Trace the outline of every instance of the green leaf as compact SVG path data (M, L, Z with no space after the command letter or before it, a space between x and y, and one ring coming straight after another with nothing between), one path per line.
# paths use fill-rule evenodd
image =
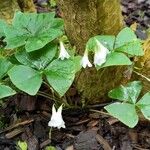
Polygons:
M4 85L1 85L0 83L0 99L10 96L14 95L15 93L16 95L16 92L8 86Z
M75 56L74 58L73 56L72 62L73 60L76 67L74 68L76 68L76 72L80 71L82 67L81 65L81 61L82 57L80 56Z
M16 87L25 92L29 94L30 95L36 95L36 94L38 91L42 83L42 77L41 73L27 66L19 65L18 66L14 66L11 70L9 70L8 74L12 82Z
M104 35L99 35L94 37L97 39L100 43L101 41L101 45L102 44L109 50L113 50L114 49L115 37L116 36Z
M75 74L77 69L75 64L74 61L70 60L71 59L61 61L63 60L56 59L58 60L55 60L51 63L50 64L46 69L46 72L45 72L47 79L49 83L54 89L55 91L59 93L60 96L63 96L64 95L71 85L75 77Z
M0 38L4 36L5 36L4 29L5 26L7 25L5 21L4 20L0 20Z
M48 43L55 39L61 35L62 35L62 31L52 29L49 31L46 32L48 33L42 33L39 35L38 35L35 37L28 38L28 39L26 43L25 48L27 52L31 52L39 49L42 48Z
M39 49L44 47L45 45L53 40L58 37L62 35L63 26L63 22L62 19L60 19L53 17L56 15L53 13L43 13L39 14L35 13L28 13L16 12L14 17L12 25L8 26L5 27L4 30L6 36L5 40L7 43L6 49L12 49L25 45L26 50L27 52L31 52Z
M122 86L121 84L121 86L114 89L109 92L108 96L111 98L123 101L133 102L131 103L135 104L138 97L141 91L142 87L141 82L139 81L134 81L130 83L129 82L126 86Z
M26 32L18 28L13 27L9 25L9 26L4 27L4 31L6 38L4 40L7 44L5 48L6 49L13 49L19 47L23 45L25 45L26 41L28 37L28 33L26 30Z
M86 49L88 49L88 51L93 51L94 52L95 47L96 43L95 39L97 39L100 43L101 41L101 45L102 43L107 49L112 50L113 50L113 48L115 40L115 36L104 35L100 36L102 35L100 35L90 38L86 45Z
M12 66L12 64L5 58L0 58L0 79L1 79L6 75L8 71Z
M144 52L142 48L141 41L138 39L137 38L136 33L135 35L134 31L127 27L125 28L124 29L120 31L121 32L117 35L115 43L115 51L125 52L125 53L135 56L143 56L144 54Z
M128 27L127 27L123 29L119 32L119 33L116 38L115 44L115 48L117 48L122 46L128 43L135 41L137 41L137 38L133 30Z
M44 149L47 150L56 150L56 148L52 146L48 146Z
M136 56L143 56L144 54L144 52L142 48L141 42L138 40L136 41L134 41L126 44L116 49L115 50L115 51L124 52L131 55Z
M109 54L108 55L106 59L106 62L101 66L96 68L98 68L99 69L105 67L111 66L126 65L131 65L132 63L128 57L124 54L122 53L112 52Z
M115 103L111 104L105 107L105 108L111 115L119 120L123 123L131 128L135 127L137 125L138 121L138 116L135 109L135 106L131 104L123 103Z
M39 70L44 69L52 60L55 56L57 51L57 45L54 43L50 43L48 44L41 49L37 51L29 53L25 52L23 47L19 49L19 50L15 55L16 58L21 64L29 66L33 68L35 68Z
M136 105L141 109L141 111L146 119L150 120L150 92L147 93L140 99Z
M137 100L137 98L138 98L140 93L142 89L142 83L139 81L134 81L129 83L128 83L126 87L127 92L129 97L132 103L133 102L135 104Z
M121 86L114 89L109 92L108 95L110 98L115 99L122 101L128 101L129 97L127 91L125 87L121 85Z
M28 148L27 143L26 142L18 141L18 143L17 143L20 149L23 150L27 150Z

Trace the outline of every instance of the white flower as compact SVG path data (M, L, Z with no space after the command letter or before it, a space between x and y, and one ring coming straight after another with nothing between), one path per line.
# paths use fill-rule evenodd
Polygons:
M106 62L106 57L109 52L109 50L105 47L96 39L96 44L94 58L94 63L95 67L96 65L100 66L104 63Z
M58 58L61 58L59 59L64 60L66 57L68 59L70 56L66 50L64 46L62 41L60 41L60 53Z
M85 68L88 66L88 67L92 67L92 65L89 60L88 58L88 54L87 50L86 50L83 57L82 56L81 65L84 69Z
M63 128L65 128L65 122L63 121L62 114L62 105L58 108L57 113L55 107L53 104L52 110L52 114L50 122L49 120L48 126L53 127L57 127L58 129Z

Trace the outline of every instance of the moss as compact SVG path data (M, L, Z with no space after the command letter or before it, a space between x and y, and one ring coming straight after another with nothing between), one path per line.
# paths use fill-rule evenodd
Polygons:
M76 46L77 49L80 54L83 54L85 46L86 43L89 38L95 35L102 34L116 34L120 31L123 26L123 19L121 13L120 5L120 1L118 0L60 0L58 1L62 14L62 15L65 21L65 26L66 32L72 44ZM97 69L91 69L85 70L80 73L80 76L76 82L76 85L80 94L82 95L82 98L90 103L94 103L106 101L107 93L110 90L121 83L125 81L128 80L124 78L124 72L126 69L126 67L111 67L111 68L98 71L95 70Z
M11 22L12 17L13 18L15 11L20 10L29 12L33 12L37 11L35 9L35 7L32 0L0 0L0 19L5 19L9 22Z

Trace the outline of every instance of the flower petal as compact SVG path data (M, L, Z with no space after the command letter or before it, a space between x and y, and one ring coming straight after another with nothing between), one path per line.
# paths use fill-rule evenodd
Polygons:
M70 56L66 50L64 46L62 41L60 41L60 53L58 58L61 58L59 59L64 60L66 57L68 59Z
M88 58L88 54L89 53L85 52L83 58L82 56L81 65L84 69L85 68L88 66L88 67L92 67L92 65L89 60Z

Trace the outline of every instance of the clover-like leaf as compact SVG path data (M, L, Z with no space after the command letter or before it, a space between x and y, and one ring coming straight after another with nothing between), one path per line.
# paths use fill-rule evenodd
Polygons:
M16 12L14 17L13 20L12 25L7 26L4 28L4 32L6 37L5 40L7 44L6 48L9 49L11 49L19 47L25 45L25 48L27 52L31 52L39 49L44 47L45 45L61 35L62 35L63 23L62 19L54 18L55 14L53 13L43 13L39 14L35 13L28 13Z
M133 102L131 103L135 104L140 93L142 88L141 82L139 81L134 81L130 83L129 83L125 86L121 85L121 86L114 89L109 92L108 96L111 98L123 101Z
M54 89L55 91L59 93L60 96L63 96L69 88L71 85L75 77L75 74L78 69L75 67L78 67L73 60L67 59L62 61L62 60L57 59L50 63L48 67L46 68L46 72L45 72L47 79L49 83Z
M99 67L98 65L97 69L104 68L105 67L112 66L127 65L131 65L132 63L130 60L125 54L116 52L112 52L109 54L108 55L106 59L106 62L101 66Z
M116 38L115 45L115 51L122 52L129 54L133 56L142 56L144 55L144 51L143 51L141 42L137 37L133 30L131 30L131 29L127 27L122 30L120 32L117 36Z
M50 43L48 44L41 49L40 49L37 51L32 52L28 53L24 50L24 47L20 48L16 53L15 56L18 61L22 64L27 66L31 66L30 67L38 69L38 70L43 69L50 63L55 56L57 51L57 45L54 43Z
M86 45L86 48L89 52L90 51L94 52L95 50L96 40L94 39L97 39L100 43L101 41L101 45L102 43L107 49L112 50L113 50L115 40L115 36L110 36L112 35L108 36L110 35L99 35L94 37L93 37L89 39Z
M146 119L150 120L150 92L147 93L138 101L136 105L138 106Z
M123 103L115 103L111 104L105 107L105 108L111 115L119 120L123 123L131 128L135 127L137 125L138 121L138 116L136 112L135 105L131 104Z
M6 75L8 71L12 66L12 64L5 58L1 57L0 60L0 79L1 79Z
M39 72L27 66L19 65L18 66L14 66L13 68L9 70L8 74L13 84L19 89L29 94L30 95L36 95L36 94L38 91L42 83L42 74Z
M0 84L0 99L10 96L14 95L15 93L16 95L16 92L8 86Z

